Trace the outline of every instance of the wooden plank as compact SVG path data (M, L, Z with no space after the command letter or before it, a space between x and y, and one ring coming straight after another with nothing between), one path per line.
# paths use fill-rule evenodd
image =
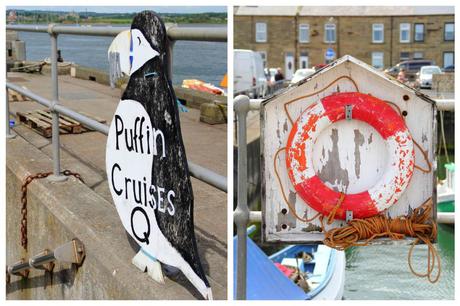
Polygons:
M28 113L17 112L17 116L20 122L28 126L43 136L49 138L52 134L52 113L48 110L35 110L37 111L27 112ZM67 116L60 115L59 118L59 124L60 134L79 134L85 132L93 131L94 130ZM84 115L88 117L101 123L105 123L107 120L97 117L82 113Z
M20 123L21 122L25 124L38 133L47 138L51 137L52 133L52 128L51 124L48 123L37 117L32 113L20 113L18 112L17 114L20 119Z
M31 101L31 99L11 89L8 89L8 96L9 102L20 102Z
M59 117L59 122L60 128L73 134L77 134L82 133L82 128L81 124L74 120L65 116L61 115ZM52 115L50 111L37 111L37 114L41 115L44 119L45 120L52 124Z

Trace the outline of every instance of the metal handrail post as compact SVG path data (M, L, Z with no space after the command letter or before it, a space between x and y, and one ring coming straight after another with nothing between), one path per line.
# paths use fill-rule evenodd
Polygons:
M9 105L9 101L8 88L6 88L6 98L5 102L6 106L6 138L11 139L15 137L16 135L12 133L10 126L10 122Z
M246 229L249 219L249 210L247 204L247 140L246 121L248 112L250 108L250 102L249 97L240 95L235 98L234 103L234 107L237 115L238 133L238 178L237 183L238 193L237 206L234 212L234 220L237 230L237 252L237 290L236 294L238 300L246 300L247 250L247 234Z
M50 180L55 181L63 181L67 179L67 177L61 174L60 159L60 141L59 118L59 114L54 108L58 103L59 99L58 84L58 73L57 54L58 50L57 41L57 34L52 32L53 25L51 24L49 27L49 33L51 41L51 74L52 96L52 104L50 108L52 116L52 143L53 165L53 175L49 177Z
M168 76L172 84L173 80L173 51L175 43L175 40L169 40L168 49L168 60L169 64L168 71Z

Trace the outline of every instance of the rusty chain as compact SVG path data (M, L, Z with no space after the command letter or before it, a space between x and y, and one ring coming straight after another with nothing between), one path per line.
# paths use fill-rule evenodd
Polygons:
M26 252L27 250L28 239L27 234L27 187L33 180L45 178L54 173L52 172L44 172L31 175L27 176L23 181L21 188L21 202L22 206L21 211L22 218L20 223L21 225L20 231L21 235L21 245ZM84 181L79 173L73 172L69 170L65 170L61 173L66 176L73 176L79 180L84 184Z

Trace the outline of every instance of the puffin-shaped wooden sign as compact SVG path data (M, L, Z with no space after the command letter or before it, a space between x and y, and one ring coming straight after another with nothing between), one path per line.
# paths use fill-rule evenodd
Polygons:
M106 154L106 166L109 186L115 205L124 227L146 253L164 264L178 268L206 299L212 299L212 292L203 270L198 253L194 232L193 211L193 195L184 145L182 139L176 97L168 73L168 39L164 24L158 15L149 11L145 11L135 16L131 26L129 55L130 67L130 78L113 118L108 135Z

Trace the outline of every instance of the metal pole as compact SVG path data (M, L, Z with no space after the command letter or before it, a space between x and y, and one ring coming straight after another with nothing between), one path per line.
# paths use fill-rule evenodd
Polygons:
M8 92L8 88L6 88L6 98L5 102L6 106L6 138L11 139L15 137L16 135L11 132L10 123L9 105L9 99Z
M168 65L169 63L168 72L168 76L172 84L173 72L173 48L174 50L175 41L173 40L169 40L168 49Z
M240 95L234 99L234 107L237 114L238 134L238 193L237 206L234 212L234 221L236 225L238 242L237 249L237 300L246 300L247 248L247 234L246 229L249 219L249 210L247 204L247 149L246 120L248 112L250 108L250 102L249 97Z
M64 181L68 177L61 175L60 160L60 154L59 117L59 113L55 111L54 107L58 104L59 99L58 84L58 75L57 52L58 47L57 44L57 34L52 33L52 29L54 25L50 25L49 30L51 41L51 73L52 95L52 104L50 108L52 116L52 141L53 163L53 175L48 178L53 181Z
M39 32L53 34L80 35L99 36L105 36L114 37L124 30L129 30L129 27L110 27L106 26L98 27L84 27L60 25L54 25L51 30L45 25L6 25L6 30L29 32ZM175 26L169 27L167 23L167 34L170 39L175 41L179 40L196 41L204 41L227 42L227 31L226 27L179 27Z

